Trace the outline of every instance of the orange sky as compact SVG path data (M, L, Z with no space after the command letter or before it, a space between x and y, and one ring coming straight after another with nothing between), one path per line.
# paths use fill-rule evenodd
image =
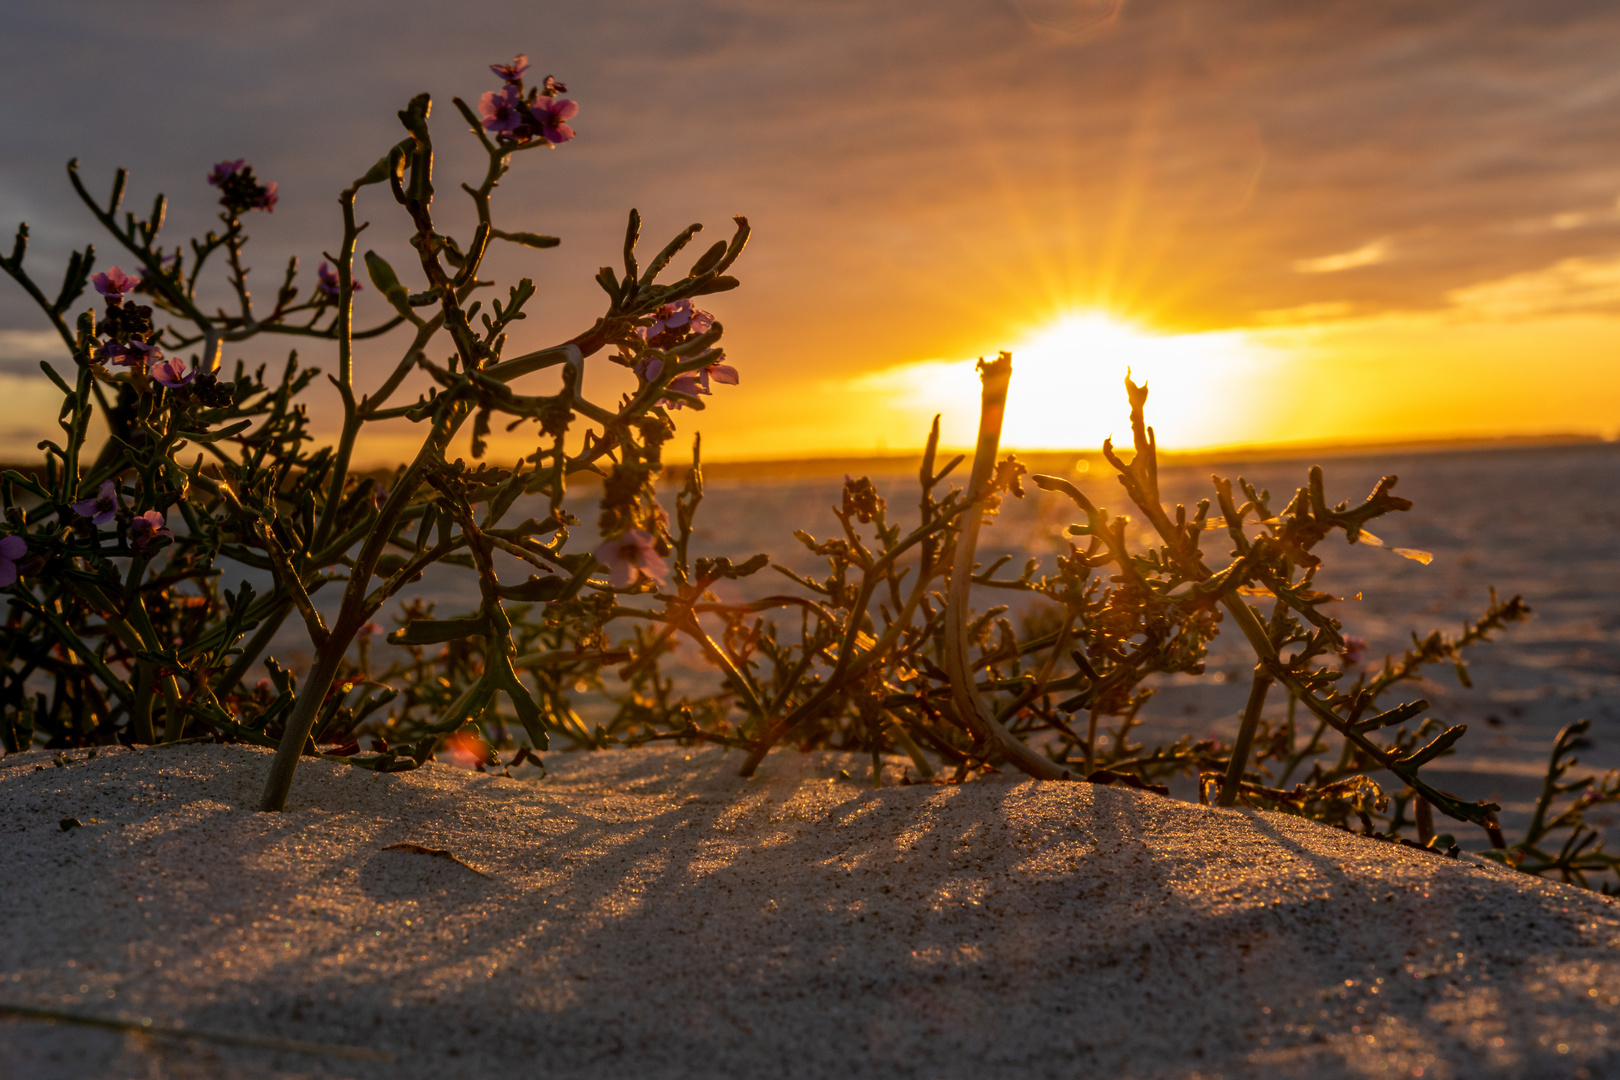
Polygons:
M283 191L277 214L258 223L261 273L299 253L307 270L335 243L334 193L393 140L392 111L419 88L440 96L441 192L465 157L444 105L494 85L484 65L525 49L581 103L576 141L517 169L496 197L505 227L561 235L560 249L502 255L497 275L534 275L544 300L512 347L547 345L589 325L600 307L594 268L615 261L625 209L641 208L650 245L695 220L724 236L731 213L747 213L757 232L737 271L745 287L712 300L743 382L685 418L715 459L911 449L941 410L948 442L969 442L974 421L971 358L1005 348L1016 353L1008 445L1089 447L1126 425L1120 381L1129 363L1153 385L1150 413L1165 446L1578 432L1613 436L1620 425L1620 158L1611 150L1620 110L1620 9L1600 3L1489 1L1469 5L1269 0L961 0L914 6L838 0L799 6L748 0L703 3L487 4L455 23L426 1L331 8L89 4L10 17L0 57L0 222L29 220L40 265L92 233L64 194L61 162L77 153L91 176L130 166L134 202L169 191L172 228L207 227L206 167L222 157L247 157ZM54 349L10 283L0 282L0 453L19 454L48 432L55 405L34 364ZM76 111L84 77L136 50L143 69L100 108ZM406 227L383 200L372 201L370 244L402 251ZM373 436L361 453L378 462L402 455L409 430ZM362 388L391 362L384 349L367 349L359 369ZM448 221L466 213L443 195Z

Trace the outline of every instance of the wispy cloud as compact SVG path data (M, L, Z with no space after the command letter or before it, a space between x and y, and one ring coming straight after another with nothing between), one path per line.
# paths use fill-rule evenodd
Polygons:
M1447 296L1454 307L1472 315L1487 318L1518 318L1583 311L1614 311L1620 308L1620 256L1605 258L1570 258L1545 268L1519 273L1453 290Z
M1393 245L1388 239L1378 239L1351 250L1327 256L1297 260L1292 265L1296 272L1308 274L1318 274L1333 273L1387 262L1392 257Z
M66 350L61 339L54 331L0 330L0 373L22 376L43 377L38 364L43 361L59 366L67 359Z

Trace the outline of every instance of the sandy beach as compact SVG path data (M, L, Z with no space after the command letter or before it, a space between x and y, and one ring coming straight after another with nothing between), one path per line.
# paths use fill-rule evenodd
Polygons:
M1137 792L992 775L959 786L901 785L898 761L875 791L854 756L777 752L754 780L736 778L738 755L707 747L554 756L510 779L443 766L383 777L322 760L304 763L287 814L252 812L268 753L238 746L191 745L68 755L34 751L0 761L0 822L4 822L0 1005L124 1021L161 1033L140 1035L14 1015L0 1021L0 1074L8 1077L885 1076L1362 1077L1606 1076L1620 1071L1620 905L1601 896L1510 872L1466 854L1455 859L1399 848L1278 814L1205 808Z

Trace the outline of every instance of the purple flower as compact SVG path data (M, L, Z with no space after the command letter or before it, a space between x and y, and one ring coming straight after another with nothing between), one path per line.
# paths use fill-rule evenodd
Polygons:
M13 534L0 539L0 587L10 586L17 582L19 575L17 563L27 552L27 544L21 536Z
M338 299L340 292L340 282L337 273L324 259L318 266L317 271L318 280L316 290L320 297L328 301L334 301ZM354 282L352 288L356 291L360 290L359 282Z
M498 64L490 65L492 71L509 84L520 83L523 75L529 66L526 54L517 54L509 64Z
M677 393L695 396L709 394L702 372L689 372L675 376L666 388ZM665 362L657 356L647 356L638 362L634 370L648 382L654 381L660 376ZM680 398L666 397L660 400L659 404L665 407L679 409L686 403Z
M107 272L92 274L91 279L98 293L114 302L120 301L123 294L134 291L140 284L139 280L125 273L118 266L112 266Z
M1346 665L1354 665L1359 663L1369 646L1368 640L1355 636L1348 636L1344 639L1345 646L1341 653L1343 659Z
M127 367L138 367L155 363L164 358L164 353L159 346L138 340L134 340L124 344L113 341L105 342L96 353L95 359Z
M198 373L198 367L192 366L188 370L184 362L174 359L160 359L150 365L148 373L152 379L167 388L174 389L181 387L192 381Z
M82 517L89 518L96 525L102 525L112 520L116 515L119 505L114 481L109 479L102 482L98 495L71 504L74 512Z
M101 345L95 355L95 359L100 361L123 365L132 365L139 362L130 358L130 353L127 347L116 342L110 341Z
M525 119L523 115L521 94L516 87L509 84L498 91L487 92L480 97L479 109L485 129L502 135L509 135L521 128L526 129Z
M668 568L656 551L653 535L641 529L631 529L618 538L606 541L593 551L593 557L609 570L609 581L616 588L626 588L646 578L662 585L668 577Z
M260 189L253 204L253 208L261 209L267 212L272 212L277 202L279 185L274 180L263 185Z
M546 75L543 82L542 94L547 97L553 97L561 93L566 93L568 89L567 85L555 79L550 75Z
M578 113L578 104L571 100L553 97L541 97L529 105L529 110L534 120L539 126L539 135L550 145L555 146L575 138L575 132L566 122Z
M216 165L208 178L208 183L213 186L222 186L244 167L246 159L236 159L229 161L221 162Z
M164 515L154 509L132 518L129 528L130 545L137 551L143 550L161 537L172 539L172 533L167 529Z

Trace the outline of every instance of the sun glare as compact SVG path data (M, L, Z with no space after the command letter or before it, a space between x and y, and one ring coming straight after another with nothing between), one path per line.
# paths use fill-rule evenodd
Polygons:
M1009 448L1040 449L1091 448L1109 434L1129 436L1128 406L1123 384L1127 372L1150 387L1149 419L1163 445L1180 448L1239 442L1250 433L1275 355L1241 331L1182 334L1157 334L1097 311L1067 316L1037 330L1011 348L1014 371L1002 441ZM889 369L861 379L862 387L895 395L911 410L943 413L947 443L971 444L980 394L973 361L925 361Z

